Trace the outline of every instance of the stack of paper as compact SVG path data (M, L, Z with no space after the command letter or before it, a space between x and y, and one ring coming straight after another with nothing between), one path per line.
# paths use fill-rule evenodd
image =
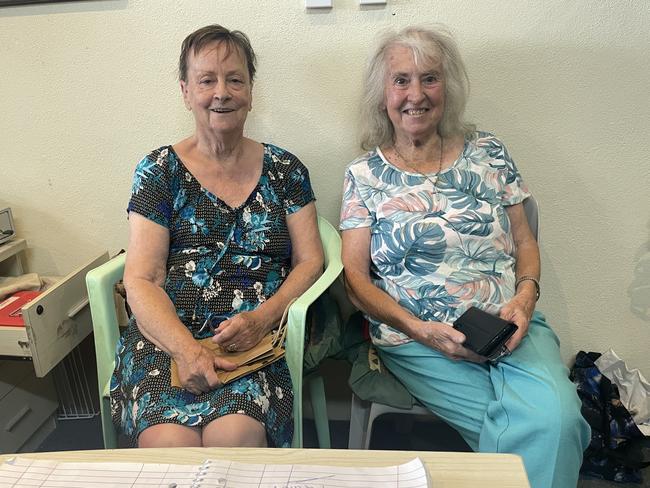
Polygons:
M339 488L343 487L402 488L428 488L426 471L419 457L400 466L359 468L307 465L251 464L212 459L200 465L157 464L143 463L92 463L47 461L17 457L0 465L0 486L8 488L25 488L29 487L50 488L261 488Z

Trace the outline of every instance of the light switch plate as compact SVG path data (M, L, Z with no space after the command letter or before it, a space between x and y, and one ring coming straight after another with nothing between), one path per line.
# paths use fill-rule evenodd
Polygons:
M388 2L385 0L360 0L360 5L384 5Z
M318 8L331 8L332 6L332 0L305 0L305 6L307 9Z

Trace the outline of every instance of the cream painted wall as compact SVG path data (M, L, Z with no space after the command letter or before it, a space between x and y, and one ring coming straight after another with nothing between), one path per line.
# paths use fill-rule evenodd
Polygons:
M0 8L0 142L0 207L11 205L19 233L30 241L29 268L43 273L64 274L102 250L114 252L127 245L126 207L134 164L150 149L177 141L193 130L192 116L183 108L174 73L180 42L190 31L213 21L248 33L259 56L259 76L247 133L257 139L277 143L295 152L310 169L321 214L337 223L343 167L360 152L355 142L362 66L376 32L387 26L398 27L417 22L444 22L456 33L473 83L468 115L482 128L495 132L505 141L541 205L542 222L543 294L540 304L561 337L566 361L579 349L602 351L611 347L650 378L650 166L648 147L650 64L650 8L645 0L545 1L388 0L387 7L361 9L354 0L334 0L334 10L306 13L303 0L174 1L101 0L85 2Z

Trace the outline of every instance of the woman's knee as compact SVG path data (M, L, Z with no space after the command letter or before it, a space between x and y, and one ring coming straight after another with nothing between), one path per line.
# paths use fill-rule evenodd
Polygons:
M202 445L205 447L267 447L266 431L264 425L251 417L241 414L231 414L219 418L211 422L203 429L202 436Z
M161 447L201 447L201 434L198 428L189 427L175 424L158 424L147 428L138 435L138 447L144 448Z
M585 430L586 423L581 413L581 404L573 385L568 379L557 385L549 386L543 389L536 398L534 411L532 415L531 423L536 426L539 430L555 434L561 442L569 442L573 440L582 443L585 436L580 434Z
M584 418L581 411L581 402L577 394L575 386L569 381L562 398L560 413L559 412L561 442L568 444L577 444L580 452L584 451L587 447L590 441L590 436L591 432L588 424Z

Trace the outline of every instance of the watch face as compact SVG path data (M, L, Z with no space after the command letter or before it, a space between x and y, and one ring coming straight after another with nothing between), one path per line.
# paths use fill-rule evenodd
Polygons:
M0 244L7 241L14 237L15 232L13 222L12 216L10 207L0 210Z

